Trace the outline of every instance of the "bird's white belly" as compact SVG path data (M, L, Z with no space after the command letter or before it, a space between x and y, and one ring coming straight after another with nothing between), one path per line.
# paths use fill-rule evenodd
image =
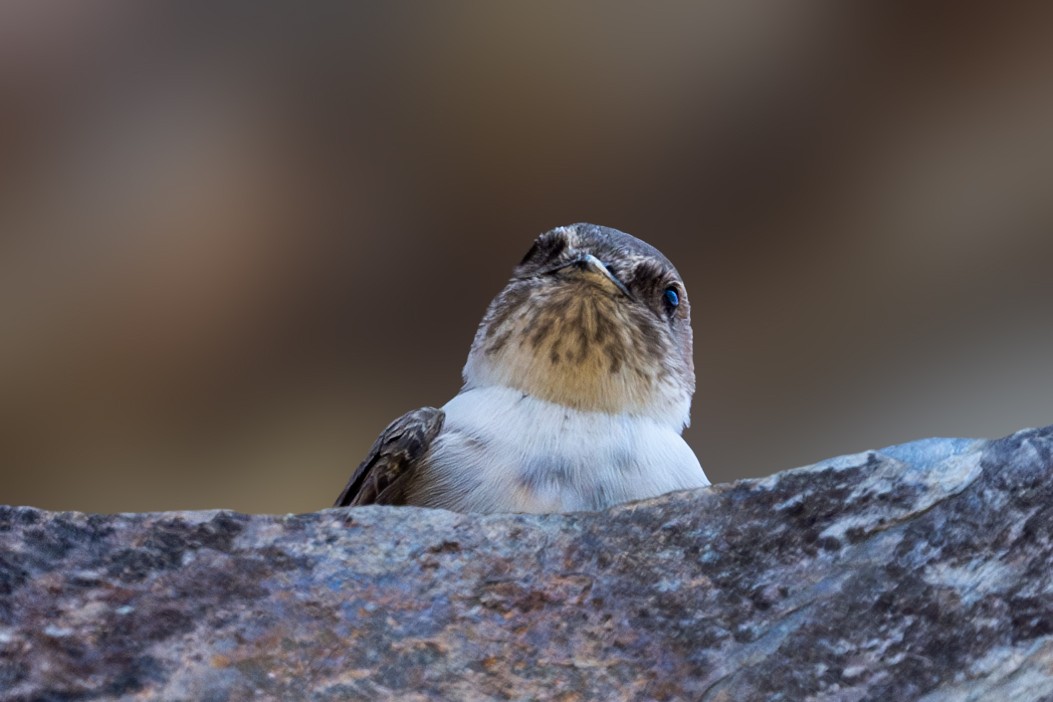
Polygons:
M512 389L491 386L462 392L445 405L446 418L443 429L429 453L427 476L423 476L421 495L434 495L445 508L473 512L560 512L602 509L613 504L655 496L673 490L701 487L709 484L696 457L677 431L648 417L579 411L538 399Z

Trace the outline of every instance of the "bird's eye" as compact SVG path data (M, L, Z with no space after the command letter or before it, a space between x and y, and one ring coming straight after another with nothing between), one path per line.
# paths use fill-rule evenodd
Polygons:
M680 302L680 298L679 295L674 287L670 287L665 289L663 296L665 304L670 312L678 306Z

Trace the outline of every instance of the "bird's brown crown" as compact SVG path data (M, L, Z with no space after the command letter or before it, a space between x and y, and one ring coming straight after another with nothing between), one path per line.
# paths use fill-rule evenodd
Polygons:
M653 416L657 420L685 427L694 383L689 301L682 280L673 265L655 248L624 232L587 223L553 229L538 237L504 289L493 300L480 324L464 372L467 387L503 385L544 400L580 410Z

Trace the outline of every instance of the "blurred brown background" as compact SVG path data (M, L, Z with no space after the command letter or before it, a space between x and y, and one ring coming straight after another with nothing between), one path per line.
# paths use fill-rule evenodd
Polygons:
M11 0L0 10L0 502L96 512L225 507L248 511L306 511L328 506L383 425L407 409L444 402L459 388L459 373L478 319L536 234L557 225L586 220L630 231L658 246L679 266L693 298L698 386L688 438L714 481L756 476L823 458L933 435L992 436L1053 421L1053 55L1049 3L792 2L291 4L106 1L67 4Z

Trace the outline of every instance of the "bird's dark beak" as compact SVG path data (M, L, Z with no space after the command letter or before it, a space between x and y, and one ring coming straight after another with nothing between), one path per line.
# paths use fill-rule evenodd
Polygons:
M613 273L611 269L598 258L591 254L584 254L574 259L549 270L546 273L552 273L572 267L580 270L583 274L598 278L603 284L612 285L619 291L628 297L632 297L631 293L622 281Z

